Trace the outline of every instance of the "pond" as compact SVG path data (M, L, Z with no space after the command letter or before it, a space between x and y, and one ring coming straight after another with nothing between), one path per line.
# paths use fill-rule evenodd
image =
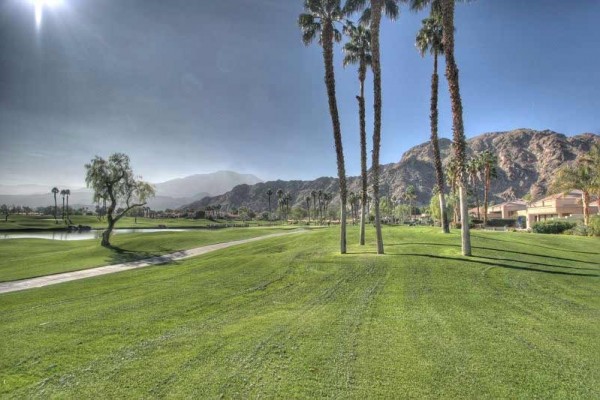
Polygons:
M90 231L81 232L53 231L45 232L41 231L35 232L0 232L0 239L22 239L29 238L55 240L79 240L100 239L103 230L92 230ZM195 229L167 229L114 229L112 234L142 233L165 232L171 232L190 231Z

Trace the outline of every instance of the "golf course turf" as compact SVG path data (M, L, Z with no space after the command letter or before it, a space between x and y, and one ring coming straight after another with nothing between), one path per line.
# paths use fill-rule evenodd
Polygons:
M377 256L373 240L364 247L358 246L358 229L349 228L349 255L337 255L339 231L334 227L232 247L168 266L156 266L0 296L0 396L16 397L107 398L189 397L202 398L276 397L283 398L333 397L338 398L600 398L600 242L597 238L493 232L472 232L474 258L461 257L459 232L443 235L433 228L385 227L386 255Z

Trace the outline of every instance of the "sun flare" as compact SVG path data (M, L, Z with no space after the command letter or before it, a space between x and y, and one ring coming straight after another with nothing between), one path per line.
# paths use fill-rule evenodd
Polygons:
M62 5L62 0L29 0L30 3L33 4L35 11L35 16L36 28L40 29L43 17L43 11L44 7L52 8L58 6Z

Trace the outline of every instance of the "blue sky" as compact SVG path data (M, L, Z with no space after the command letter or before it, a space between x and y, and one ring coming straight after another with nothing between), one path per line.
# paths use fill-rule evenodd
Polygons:
M302 8L301 0L216 0L199 2L134 0L62 0L62 6L46 10L40 29L36 29L33 8L28 0L4 0L0 8L0 183L83 184L83 164L95 156L120 151L130 154L135 170L152 182L223 169L255 174L264 179L307 179L336 174L331 127L324 84L321 49L316 45L304 47L295 21ZM587 132L600 133L600 31L596 28L600 10L598 0L554 1L478 0L456 6L456 56L459 67L467 136L519 128L548 129L569 135ZM422 59L414 47L414 38L425 13L415 14L403 8L399 20L382 24L383 107L382 163L397 162L405 150L428 140L431 58ZM358 86L355 68L341 68L341 45L335 52L338 97L348 174L359 174L358 123L356 97ZM440 135L450 138L450 110L445 79L440 80ZM367 103L369 115L372 106L369 83Z

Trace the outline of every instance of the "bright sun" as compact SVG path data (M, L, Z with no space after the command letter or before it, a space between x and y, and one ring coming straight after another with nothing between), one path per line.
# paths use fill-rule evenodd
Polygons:
M49 7L49 8L58 6L62 4L62 0L28 0L34 5L35 11L35 16L36 26L39 30L42 22L43 12L43 7Z

